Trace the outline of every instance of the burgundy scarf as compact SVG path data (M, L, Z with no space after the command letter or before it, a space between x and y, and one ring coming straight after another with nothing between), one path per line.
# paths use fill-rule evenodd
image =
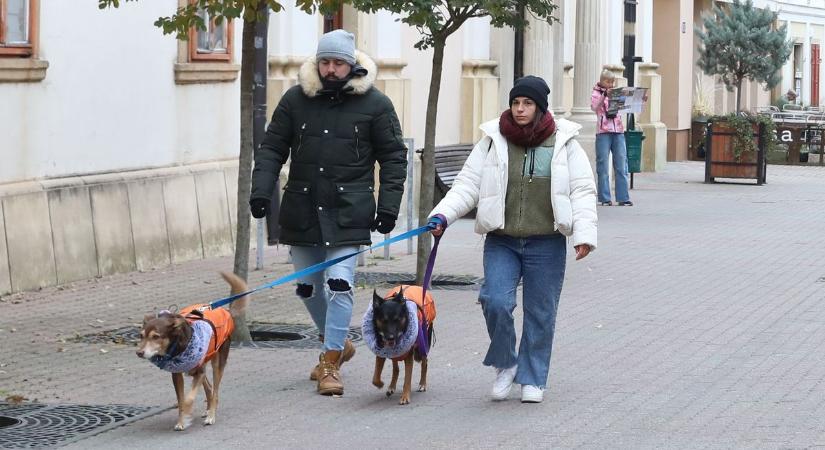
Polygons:
M513 117L511 109L507 109L502 113L499 123L499 128L502 135L510 142L521 147L528 148L536 148L556 131L556 125L552 116L549 112L544 114L541 121L534 127L532 123L525 126L521 126L516 123Z

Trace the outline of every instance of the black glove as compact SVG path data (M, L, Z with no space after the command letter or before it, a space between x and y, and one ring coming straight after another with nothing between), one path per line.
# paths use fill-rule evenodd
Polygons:
M263 218L269 213L271 201L269 199L259 198L254 198L250 200L250 207L251 215L255 218Z
M396 217L385 213L378 213L376 217L372 222L370 227L371 231L377 231L383 234L387 234L391 232L394 228L396 223Z

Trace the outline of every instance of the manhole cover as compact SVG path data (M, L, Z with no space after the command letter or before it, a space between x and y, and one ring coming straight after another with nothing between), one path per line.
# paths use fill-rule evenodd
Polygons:
M316 328L312 325L251 322L249 327L254 342L242 344L243 347L260 348L299 348L316 349L321 348L321 343L318 337ZM139 329L133 326L122 328L79 337L76 341L82 343L111 343L131 345L136 345L139 341ZM347 336L354 342L360 342L362 338L360 327L351 327ZM241 345L234 341L231 346L236 347Z
M240 346L248 348L288 348L319 349L323 346L318 337L317 330L314 326L310 325L296 324L278 324L252 323L250 332L254 341L246 343L237 343L233 342L233 346ZM361 327L350 327L347 337L355 343L362 341Z
M59 405L29 404L15 405L0 402L0 449L37 448L67 444L158 413L166 410L161 408L118 405L91 406L87 405Z
M412 284L415 280L415 274L409 273L366 272L358 272L355 276L355 284L372 286L385 285ZM469 275L434 275L431 281L431 290L478 290L483 282L482 278Z
M10 417L0 416L0 429L18 424L20 420Z

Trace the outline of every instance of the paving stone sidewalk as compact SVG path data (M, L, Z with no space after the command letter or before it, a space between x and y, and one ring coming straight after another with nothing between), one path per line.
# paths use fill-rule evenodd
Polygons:
M411 406L400 406L370 385L373 357L362 344L354 360L343 367L346 394L338 399L318 396L307 376L317 357L317 349L234 349L229 359L216 426L203 427L197 422L185 433L172 432L176 414L171 410L71 444L69 448L375 448L793 448L825 447L825 364L822 356L825 340L825 168L768 166L768 185L703 184L704 166L700 163L670 163L660 174L638 174L631 194L635 207L600 207L599 249L586 259L575 263L569 254L547 395L542 405L519 404L516 389L509 401L493 403L486 398L494 373L481 365L488 339L474 290L437 290L437 342L431 356L428 393L414 393ZM222 297L227 291L216 271L231 268L231 257L184 263L161 270L113 276L0 298L0 398L13 394L48 404L119 404L172 407L174 396L169 377L133 355L134 347L111 343L78 343L75 337L136 325L147 311ZM442 274L482 276L482 239L472 233L472 221L454 223L443 241L435 271ZM310 319L287 285L255 295L248 314L255 321L308 324ZM391 262L370 254L364 272L412 272L414 261L403 244L394 247ZM266 270L250 273L250 284L255 285L290 272L286 248L268 248ZM357 326L372 289L359 287L353 324Z

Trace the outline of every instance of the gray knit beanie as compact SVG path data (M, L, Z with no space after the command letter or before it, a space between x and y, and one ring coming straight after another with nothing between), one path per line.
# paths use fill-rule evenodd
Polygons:
M317 59L327 58L330 59L339 59L344 61L353 66L356 64L355 55L355 50L354 35L342 29L338 29L322 35L319 41L316 54Z

